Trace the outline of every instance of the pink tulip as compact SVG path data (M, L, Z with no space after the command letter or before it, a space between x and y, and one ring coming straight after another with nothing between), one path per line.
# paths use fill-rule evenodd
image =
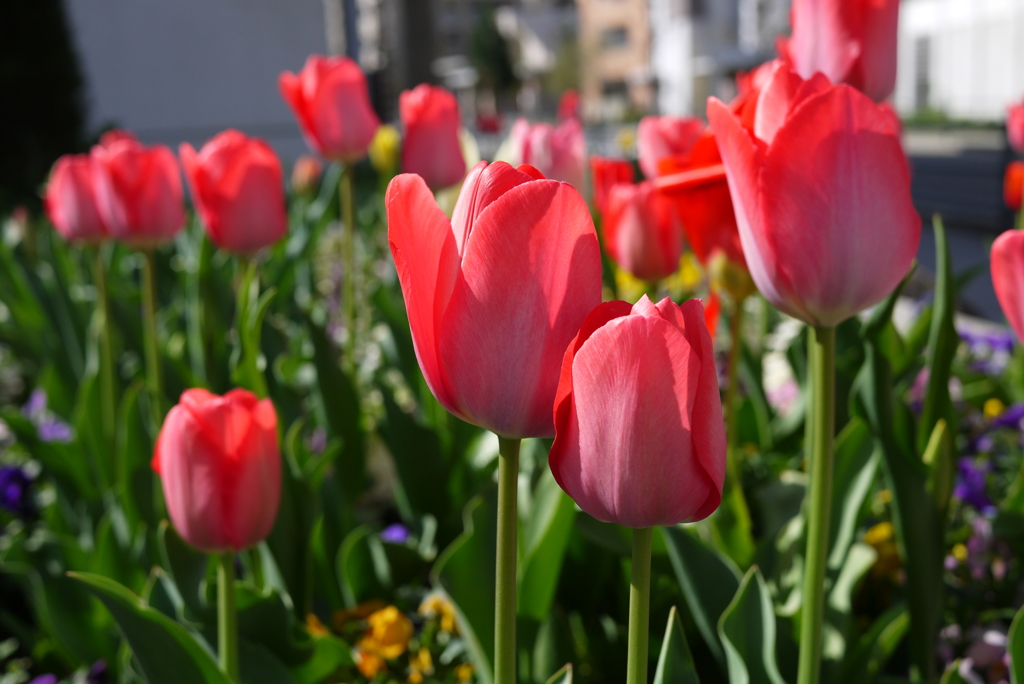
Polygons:
M219 134L204 145L199 153L188 143L180 145L180 155L193 200L212 241L225 250L241 254L249 254L278 241L288 231L284 196L283 173L279 159L267 143L257 138L250 138L233 129Z
M814 326L834 326L888 296L908 271L920 244L921 222L911 202L909 168L900 143L898 119L889 107L877 104L847 85L831 85L822 74L804 81L784 63L777 60L770 79L742 119L716 98L709 99L708 113L725 166L743 250L752 278L763 295L781 310Z
M184 225L183 189L178 165L172 151L164 145L145 146L129 135L119 132L104 137L102 144L93 147L91 157L97 169L96 184L99 212L111 236L137 247L149 247L170 241Z
M205 552L239 551L257 544L269 535L276 519L281 489L281 462L278 444L276 412L269 399L259 400L247 390L235 389L220 397L202 389L190 389L183 393L179 403L168 414L157 440L152 467L161 476L167 508L176 530L188 543Z
M548 123L538 123L531 126L521 118L513 127L512 135L519 162L535 167L547 178L569 183L582 193L585 187L586 145L582 123L577 118L570 118L563 121L556 127Z
M399 100L400 117L405 128L401 155L403 172L419 174L429 187L436 190L452 186L462 181L466 173L466 165L462 152L459 137L461 123L457 100L453 94L442 88L420 83L416 88L401 93Z
M1024 231L1012 230L1001 234L993 244L991 254L991 272L996 295L1004 313L1020 341L1024 344Z
M673 200L656 189L652 181L645 181L639 184L619 184L611 188L602 221L602 226L605 248L618 265L637 278L651 282L655 282L672 274L678 269L683 246L683 229Z
M69 242L97 242L107 238L107 231L99 212L96 195L96 169L88 155L63 155L56 163L47 184L44 200L45 209L56 230Z
M1008 108L1006 126L1008 139L1012 148L1020 154L1024 154L1024 101L1013 105Z
M408 312L414 345L422 372L435 397L454 415L508 438L553 436L554 430L551 413L562 355L585 317L601 301L601 259L597 236L584 199L568 184L545 179L532 167L479 163L464 182L451 222L440 209L421 177L404 173L390 182L386 198L390 242Z
M629 160L621 159L604 158L595 155L590 157L590 165L594 204L600 213L604 213L611 190L615 186L621 184L633 184L635 175L633 165Z
M700 137L705 125L700 119L694 117L646 116L641 119L637 133L637 148L639 164L646 178L652 179L658 176L659 163L666 158L688 155L691 149Z
M309 147L323 157L348 163L357 162L365 156L380 122L370 103L365 74L353 60L345 57L327 57L311 55L298 75L284 71L279 78L279 90L296 117L303 135Z
M806 80L820 70L834 83L846 83L858 89L877 102L887 99L895 90L897 55L897 33L899 0L793 0L791 11L792 36L788 39L780 38L778 44L780 57L791 63L798 74Z
M583 510L598 520L635 528L670 525L707 518L719 505L725 476L726 440L713 347L700 300L689 300L680 307L667 298L655 305L644 295L636 305L615 301L602 304L589 315L565 353L554 408L556 435L548 460L555 479Z

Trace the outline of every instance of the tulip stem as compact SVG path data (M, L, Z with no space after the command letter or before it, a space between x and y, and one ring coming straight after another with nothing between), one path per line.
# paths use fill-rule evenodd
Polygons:
M144 260L142 270L142 297L147 379L155 429L159 429L163 418L162 404L163 400L163 392L156 319L157 308L155 251L151 248L144 250Z
M114 449L116 418L115 373L109 300L106 282L106 265L103 258L102 249L97 246L94 257L94 282L97 298L98 331L100 350L100 384L103 417L102 421L103 435L109 449Z
M653 528L633 529L633 539L628 633L627 684L647 684L649 640L650 587Z
M834 457L833 451L835 399L835 329L831 327L816 327L812 329L808 358L812 392L808 428L809 436L807 444L810 450L809 473L810 485L805 513L808 527L803 590L803 604L801 620L798 684L815 684L819 681L822 650L822 624L824 616L825 580L829 538Z
M499 437L498 507L497 530L495 613L495 647L494 684L516 684L516 611L517 549L518 515L517 510L520 440Z
M1016 229L1024 231L1024 209L1023 209L1017 213L1016 218L1015 225Z
M740 486L740 477L738 439L738 407L737 403L739 378L739 362L742 350L742 333L743 299L735 302L730 320L730 347L727 363L727 384L725 394L727 451L727 475L731 486Z
M232 682L239 682L239 668L237 618L235 596L235 578L234 553L227 552L218 555L218 647L220 666Z
M356 322L355 291L355 226L354 187L354 164L346 163L343 168L340 184L340 198L343 227L342 243L343 283L344 287L343 294L345 317L347 332L345 355L347 370L354 374L356 362L355 358L356 342L355 332Z

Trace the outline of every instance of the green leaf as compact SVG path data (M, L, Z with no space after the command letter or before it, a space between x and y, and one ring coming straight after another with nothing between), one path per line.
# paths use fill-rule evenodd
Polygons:
M144 605L140 599L124 587L104 577L83 573L68 573L71 577L85 584L103 603L114 617L133 652L140 669L150 684L230 684L229 679L219 669L213 656L183 627L157 611Z
M945 519L945 513L954 488L955 462L955 455L953 451L953 444L945 418L940 418L936 424L923 454L923 461L929 468L929 473L927 487L942 518Z
M182 600L184 612L177 617L183 621L212 622L215 618L214 607L207 603L204 593L209 564L209 557L190 546L180 537L168 521L162 521L158 530L158 541L162 567L176 588Z
M16 409L10 407L0 408L0 417L9 428L19 443L24 446L29 453L42 464L44 473L53 477L59 486L69 497L94 500L100 496L94 483L89 461L75 443L43 442L38 436L36 426Z
M115 454L116 470L116 486L126 514L132 526L143 520L152 530L158 525L156 503L154 499L155 475L150 465L153 452L146 428L149 417L143 410L139 400L140 392L144 385L141 380L128 387L124 394L118 411Z
M299 667L292 668L291 673L297 684L319 684L342 668L351 667L354 663L350 646L341 640L333 636L314 637L314 648L313 655Z
M883 613L861 637L854 648L847 649L839 680L840 684L870 684L875 681L890 657L903 639L910 624L909 614L905 605L900 603Z
M571 663L568 663L548 679L546 684L572 684L573 680L573 667Z
M661 528L667 552L689 610L703 638L723 669L727 669L727 661L717 628L720 619L740 587L740 572L727 557L708 547L685 529L677 526Z
M545 468L535 489L529 517L523 529L517 593L517 614L532 618L538 622L543 622L550 612L565 555L576 518L576 508L574 502L558 485L549 468Z
M864 501L874 483L878 468L879 458L870 428L866 422L855 417L847 425L838 436L835 445L835 471L833 488L834 492L831 519L831 544L828 564L829 570L837 570L844 562L853 540Z
M464 531L439 556L431 573L431 580L435 587L442 589L453 602L461 634L475 666L476 675L480 684L492 684L492 672L494 637L494 581L489 579L495 577L496 527L496 488L491 487L486 494L474 497L464 508Z
M699 678L695 669L693 659L685 636L685 632L677 611L674 605L670 610L667 627L654 678L654 684L699 684Z
M297 684L289 670L268 648L240 638L239 642L240 684Z
M776 628L775 617L770 594L758 568L754 566L745 575L733 600L723 613L718 623L718 629L728 664L729 680L732 684L786 684L777 670L775 654Z
M1024 684L1024 608L1021 608L1014 617L1007 638L1007 651L1010 657L1010 684Z
M963 660L957 659L948 665L940 681L940 684L969 684L968 680L963 677L960 673L960 669L963 664Z
M336 564L343 598L348 607L355 607L358 603L374 598L384 598L390 595L392 586L390 567L382 542L373 529L365 525L356 528L345 537L339 550Z

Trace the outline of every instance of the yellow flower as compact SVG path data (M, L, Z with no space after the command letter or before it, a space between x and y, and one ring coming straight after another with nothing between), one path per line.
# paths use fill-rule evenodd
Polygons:
M415 655L410 657L410 671L408 681L412 684L421 684L425 675L429 675L433 674L434 669L431 655L428 649L422 647Z
M615 267L614 274L617 289L620 297L627 301L636 301L643 294L647 291L648 287L647 283L635 277L624 269Z
M623 154L627 154L631 153L636 143L636 131L634 127L628 126L624 126L616 133L616 142L620 150Z
M983 410L985 418L989 420L993 420L1002 414L1005 410L1005 405L997 398L994 397L989 399L984 403Z
M306 626L309 633L314 636L321 637L329 635L330 633L326 627L314 613L309 613L306 617Z
M401 656L406 650L413 635L413 624L403 613L393 606L389 606L372 614L368 618L370 629L357 645L360 650L378 655L383 658L389 660Z
M362 675L371 680L381 672L386 671L387 667L383 658L373 653L365 652L361 650L357 650L356 655L356 665Z
M877 547L886 542L891 541L894 537L894 525L890 522L883 522L875 525L866 532L864 538L865 543Z
M968 551L965 545L961 543L959 543L953 546L952 554L960 563L966 561L968 555Z
M371 143L368 151L371 164L375 170L382 174L392 173L397 168L401 141L400 132L393 126L385 124L379 127Z
M335 631L340 633L347 622L356 619L361 620L366 619L372 614L386 607L387 603L379 599L374 599L361 603L352 608L337 610L332 614L332 624Z
M891 522L881 522L872 527L864 534L864 542L872 546L877 554L877 558L871 570L872 575L878 577L887 577L891 579L898 579L902 564L898 546L895 540L895 528Z
M443 595L439 593L430 593L423 601L418 609L418 613L427 618L440 617L440 627L443 632L456 633L456 619L454 607L450 601Z
M462 683L468 682L472 679L473 671L473 666L467 663L463 663L456 667L455 673L459 682Z

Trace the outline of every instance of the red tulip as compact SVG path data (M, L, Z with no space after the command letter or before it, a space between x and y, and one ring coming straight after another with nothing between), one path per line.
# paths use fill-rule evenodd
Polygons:
M513 139L519 142L518 158L520 162L535 167L547 178L567 182L583 193L585 186L586 143L582 124L577 118L571 118L563 121L556 127L548 123L521 124L518 120L513 128Z
M633 184L635 175L633 165L629 160L605 158L597 156L590 156L590 163L594 203L599 212L604 213L611 188L619 184Z
M682 250L682 227L673 201L656 189L650 180L639 184L620 184L611 189L602 222L602 231L606 250L618 265L637 278L651 282L655 282L672 274L678 269Z
M1024 342L1024 231L1012 230L1001 234L993 243L991 255L991 272L995 291L1002 309L1019 340Z
M267 143L234 130L229 130L219 134L204 145L199 153L188 143L180 145L181 160L194 202L212 241L225 250L241 254L252 253L279 240L288 231L284 196L283 173L279 159Z
M922 225L911 201L909 168L899 140L899 123L893 111L846 85L831 85L822 74L804 82L784 62L776 62L771 78L758 96L751 127L716 98L709 99L708 114L724 161L744 253L752 276L760 292L779 309L812 325L833 326L886 298L906 274L917 251Z
M355 61L345 57L327 57L311 55L298 75L284 71L279 78L280 92L296 117L308 146L323 157L349 163L357 162L365 156L380 122L370 103L366 77Z
M401 155L403 172L419 174L431 189L435 190L452 186L462 181L466 173L466 166L459 140L459 132L461 124L457 100L453 94L442 88L420 83L416 88L401 93L399 101L400 116L405 129Z
M579 118L579 112L580 96L577 90L573 89L568 89L563 92L560 98L557 110L557 120L562 121L569 119Z
M48 181L44 199L44 204L46 212L57 231L67 240L73 242L95 242L107 238L107 231L99 212L96 195L96 169L88 155L63 155L56 163Z
M687 155L700 136L705 126L701 120L693 117L648 116L641 118L637 133L637 149L640 168L649 180L658 175L659 163L666 158L679 155Z
M636 528L670 525L707 518L720 504L725 475L726 441L713 347L700 300L689 300L680 307L667 298L655 305L645 296L634 306L618 301L601 304L589 316L565 353L554 407L556 436L548 459L556 481L583 510L599 520Z
M1007 207L1015 211L1020 211L1022 206L1022 193L1024 193L1024 162L1020 161L1013 161L1007 166L1004 178L1004 200Z
M721 252L734 264L746 268L728 184L725 177L667 192L674 199L690 247L701 264L706 267L716 252ZM702 169L710 169L723 163L714 135L710 129L705 129L687 154L667 157L661 160L658 171L661 177Z
M601 301L601 259L597 236L584 199L568 184L544 179L533 167L481 162L471 171L462 188L451 222L438 207L422 178L406 173L391 180L386 197L390 242L408 312L415 349L423 374L435 397L454 415L508 438L553 436L554 430L551 413L562 355L589 311Z
M1008 107L1006 126L1008 139L1011 147L1019 153L1024 155L1024 101Z
M91 156L97 168L96 181L98 204L100 214L111 236L138 247L153 246L171 240L183 226L185 218L182 183L177 163L171 150L163 145L145 146L128 135L119 132L114 135L104 137L102 144L92 148Z
M791 9L792 36L788 39L780 38L778 46L780 56L792 64L797 73L805 79L820 71L834 83L846 83L860 90L877 102L887 99L895 90L897 54L897 33L899 0L794 0Z
M281 492L281 462L278 444L276 412L269 399L259 400L247 390L235 389L220 397L202 389L190 389L183 393L179 403L168 414L157 440L152 467L161 476L167 508L176 530L188 543L205 552L239 551L257 544L268 536L275 522Z

